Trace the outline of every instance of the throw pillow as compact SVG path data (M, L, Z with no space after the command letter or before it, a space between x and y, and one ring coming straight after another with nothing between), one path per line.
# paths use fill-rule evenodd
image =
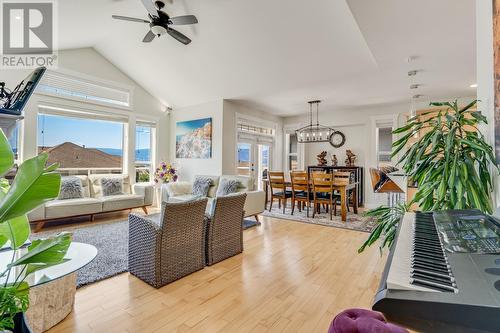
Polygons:
M81 179L77 177L70 176L66 177L62 177L61 182L60 190L58 198L60 200L83 198L83 188Z
M238 180L234 179L222 179L218 187L216 194L216 196L225 196L232 193L236 193L239 187L240 187L240 183Z
M195 178L192 189L192 194L196 196L206 197L208 193L209 189L212 184L212 179L207 177L201 177L199 176Z
M122 189L123 185L122 183L122 179L118 178L101 178L101 182L102 194L104 196L108 196L124 194Z

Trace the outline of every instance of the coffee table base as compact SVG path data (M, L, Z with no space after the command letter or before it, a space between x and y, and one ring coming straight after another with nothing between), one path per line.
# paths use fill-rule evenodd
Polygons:
M26 315L27 320L33 332L38 333L45 332L60 322L72 311L74 303L76 290L76 271L63 277L31 288L30 291L30 305Z

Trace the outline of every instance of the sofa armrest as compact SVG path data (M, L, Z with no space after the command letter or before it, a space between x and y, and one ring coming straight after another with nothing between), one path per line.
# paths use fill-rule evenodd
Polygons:
M163 202L164 202L168 201L168 198L182 195L191 194L192 190L192 183L188 182L173 182L171 183L163 184L161 187L161 197Z
M247 217L255 215L261 213L265 210L265 192L263 191L248 191L250 192L245 192L247 195L244 207L245 215L243 216Z
M135 183L132 188L134 194L142 195L144 198L144 205L152 205L154 197L154 185L147 183Z
M27 214L29 222L36 221L45 220L45 204L43 204L38 207L34 209L30 212Z

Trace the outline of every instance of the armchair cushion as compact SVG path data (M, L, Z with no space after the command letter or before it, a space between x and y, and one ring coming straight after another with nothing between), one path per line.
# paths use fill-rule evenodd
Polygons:
M206 197L208 194L209 189L213 182L211 178L202 176L197 176L194 181L192 189L192 194L196 196Z
M239 181L235 179L231 179L223 178L220 181L216 194L217 198L219 196L224 196L232 193L236 193L238 189L241 185Z
M148 183L137 183L133 185L133 193L138 195L142 195L144 199L144 205L151 205L153 204L154 196L154 187L152 184Z

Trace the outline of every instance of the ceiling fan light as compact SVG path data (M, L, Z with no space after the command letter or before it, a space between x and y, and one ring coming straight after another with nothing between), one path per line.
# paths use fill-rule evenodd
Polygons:
M164 34L167 33L167 29L164 27L160 25L153 25L151 26L151 30L155 35L159 36Z

